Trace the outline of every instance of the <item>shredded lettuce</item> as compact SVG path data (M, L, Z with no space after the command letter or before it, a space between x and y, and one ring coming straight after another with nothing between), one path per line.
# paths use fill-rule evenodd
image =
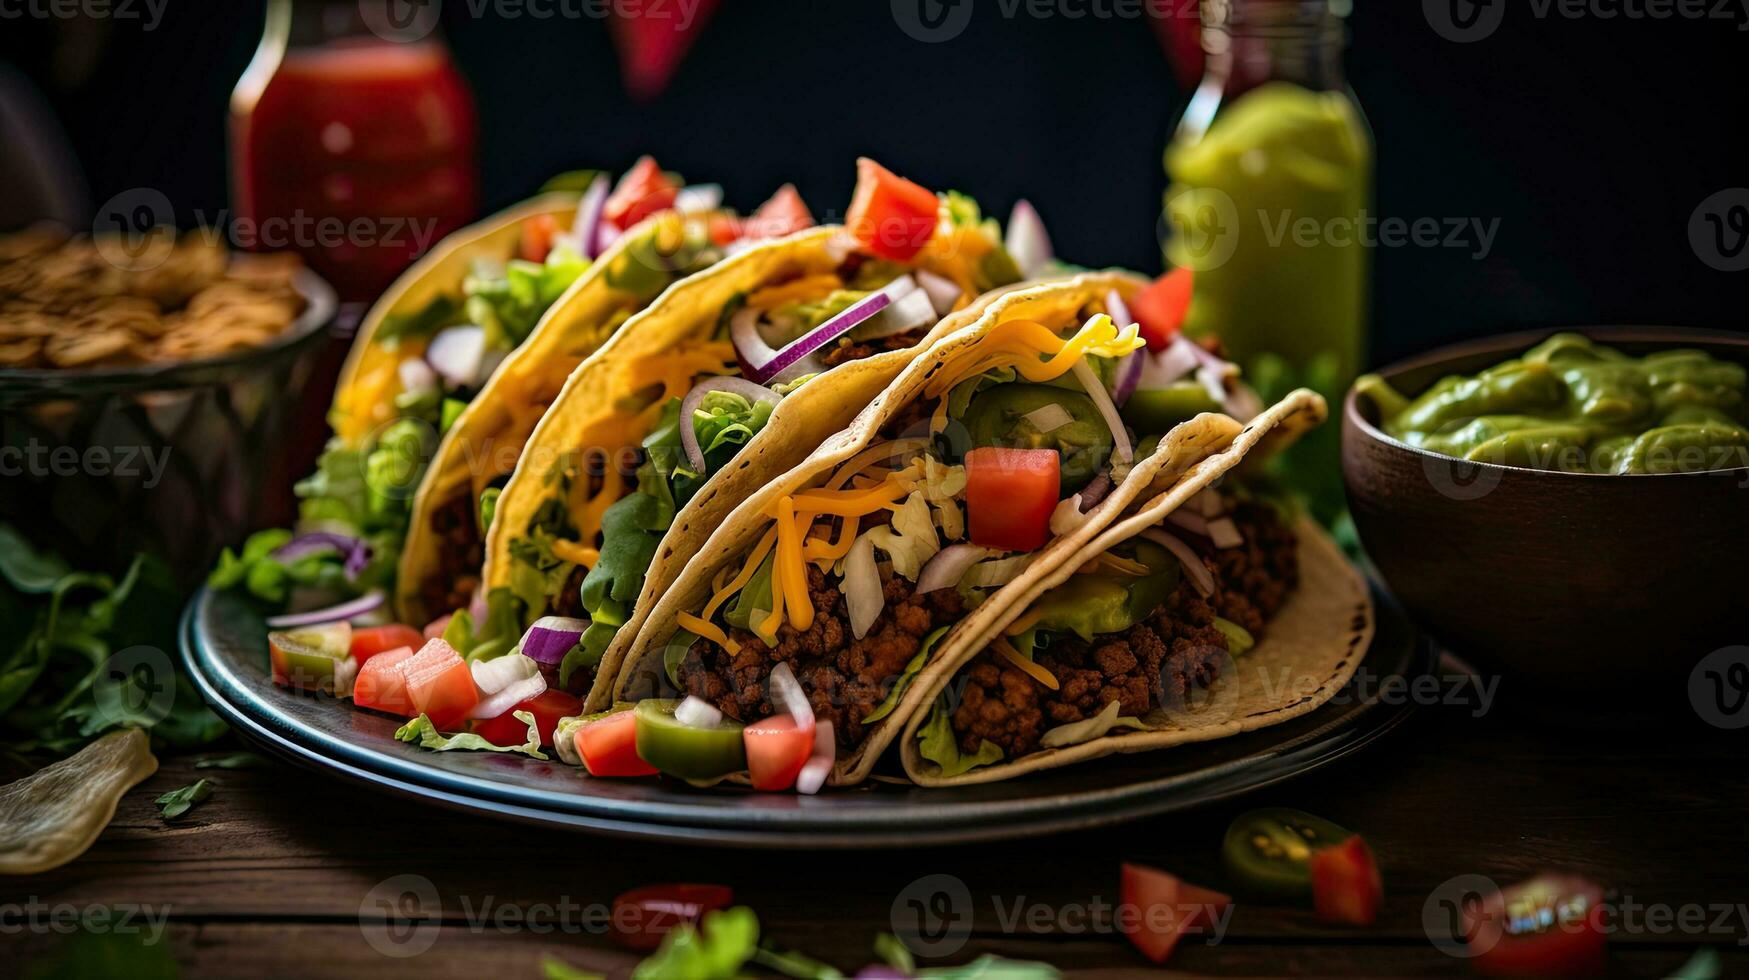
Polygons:
M560 244L552 248L544 261L539 263L511 259L500 272L484 263L478 264L464 282L464 311L468 320L485 328L489 350L508 350L520 345L531 333L543 315L589 267L590 263L568 245Z
M635 980L710 980L737 976L759 950L759 922L752 910L742 905L727 909L708 912L697 926L686 922L670 931L655 954L638 965L632 975Z
M1116 728L1145 729L1145 725L1137 718L1125 716L1120 718L1121 704L1114 700L1096 716L1077 722L1057 726L1045 732L1039 741L1042 748L1059 748L1085 743L1104 736Z
M730 604L724 618L728 624L739 629L752 631L756 628L755 613L767 613L771 612L772 580L775 563L775 550L766 557L746 584Z
M1226 637L1229 654L1240 657L1255 647L1256 643L1255 639L1250 632L1238 624L1224 618L1216 617L1213 624Z
M916 676L925 666L934 647L949 631L951 627L940 627L924 638L918 652L894 681L894 686L880 705L872 712L863 718L863 724L871 724L888 716L899 705L904 693Z
M399 340L410 337L429 337L445 327L456 323L462 310L462 304L453 295L443 294L435 297L422 308L386 317L374 336L375 340L392 350Z
M931 509L922 490L911 493L895 512L889 525L872 529L864 533L875 547L888 556L896 573L908 580L915 582L924 564L940 551L940 543Z
M981 742L978 752L969 756L962 754L952 726L947 700L943 695L932 707L926 722L917 733L921 756L937 765L942 777L954 777L979 767L995 763L1004 757L1000 747L988 741Z
M418 744L422 748L434 751L449 751L456 750L519 753L547 762L548 758L541 750L541 739L534 715L530 711L513 711L513 717L527 725L527 742L518 746L498 746L477 734L469 732L445 736L424 713L397 729L395 736L400 741Z

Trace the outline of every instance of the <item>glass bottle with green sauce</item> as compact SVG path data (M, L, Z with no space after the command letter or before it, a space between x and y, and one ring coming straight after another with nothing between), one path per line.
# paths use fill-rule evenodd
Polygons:
M1264 352L1280 355L1303 378L1322 373L1338 392L1358 373L1365 351L1369 263L1360 225L1372 195L1374 152L1370 131L1341 71L1348 0L1203 0L1204 46L1209 55L1207 73L1186 111L1164 158L1171 184L1166 196L1167 262L1196 269L1196 288L1186 323L1189 335L1216 334L1234 360L1248 367Z

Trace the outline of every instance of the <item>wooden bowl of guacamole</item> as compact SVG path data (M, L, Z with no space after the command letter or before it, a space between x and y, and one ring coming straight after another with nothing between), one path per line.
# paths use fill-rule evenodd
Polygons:
M1344 401L1342 459L1348 499L1362 543L1390 587L1425 629L1472 662L1543 687L1574 691L1631 690L1645 707L1687 705L1687 677L1701 657L1727 646L1749 644L1749 337L1717 332L1661 328L1610 328L1510 335L1462 344L1403 362L1359 380Z

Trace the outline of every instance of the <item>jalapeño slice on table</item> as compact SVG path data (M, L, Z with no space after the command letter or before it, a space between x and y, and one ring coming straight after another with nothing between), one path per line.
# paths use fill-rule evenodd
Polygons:
M1312 897L1311 859L1313 852L1337 845L1354 836L1353 832L1309 813L1287 808L1266 808L1248 812L1235 819L1225 834L1222 851L1223 864L1241 892L1255 898L1309 903Z

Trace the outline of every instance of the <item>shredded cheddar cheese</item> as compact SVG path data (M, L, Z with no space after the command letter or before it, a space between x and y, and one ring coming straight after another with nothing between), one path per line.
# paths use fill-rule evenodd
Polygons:
M676 619L681 627L701 637L716 643L732 654L739 652L739 646L727 636L723 630L707 620L701 619L683 611Z
M1033 661L1022 656L1005 637L997 637L991 644L991 648L1016 668L1027 674L1046 688L1054 691L1059 689L1059 682L1047 669Z
M597 549L584 546L572 541L558 539L553 541L552 548L555 555L562 560L574 563L592 569L599 559L599 553Z

